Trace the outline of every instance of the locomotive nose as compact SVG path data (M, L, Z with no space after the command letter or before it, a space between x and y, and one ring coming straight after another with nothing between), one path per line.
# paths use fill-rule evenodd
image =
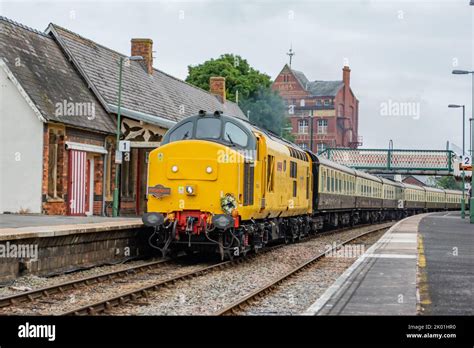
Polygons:
M186 180L209 181L217 180L218 174L218 164L216 160L207 158L170 158L165 165L166 169L166 175L169 180Z

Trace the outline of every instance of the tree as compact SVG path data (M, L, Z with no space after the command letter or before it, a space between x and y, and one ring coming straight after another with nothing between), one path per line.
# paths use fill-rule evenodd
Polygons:
M188 66L188 75L185 81L206 90L209 90L209 79L213 76L222 76L226 78L226 89L227 99L236 102L236 90L239 95L239 101L254 96L262 87L270 87L271 81L269 76L251 67L246 60L237 55L229 54L224 54L216 59L211 59L201 64L194 66Z
M295 142L295 136L291 133L292 125L290 119L285 116L285 120L283 124L282 133L282 137L291 142Z
M275 92L268 87L262 87L252 96L242 101L239 106L248 115L251 122L278 135L282 135L282 128L286 126L286 119L285 115L286 107L284 100Z
M272 82L269 76L251 67L246 60L237 55L229 54L225 54L216 59L211 59L201 64L194 66L188 66L188 76L185 81L206 90L209 90L209 81L211 76L221 76L226 78L226 93L227 99L235 102L237 91L239 96L239 105L244 113L249 116L250 121L256 125L282 136L291 141L294 140L289 132L283 128L288 128L289 121L286 117L286 105L284 101L276 92L272 91L270 87Z
M455 178L452 176L445 176L436 180L436 185L437 187L445 189L462 190L462 184L461 182L457 182Z

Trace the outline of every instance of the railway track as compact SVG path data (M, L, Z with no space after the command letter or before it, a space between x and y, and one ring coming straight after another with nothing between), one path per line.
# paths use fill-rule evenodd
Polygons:
M215 316L236 315L246 310L247 308L252 306L253 302L263 298L274 291L283 283L291 278L296 276L301 272L319 261L325 257L327 253L335 251L343 246L368 235L379 231L388 230L389 227L378 227L362 233L335 245L329 250L318 254L311 259L298 266L281 276L271 281L265 285L255 290L227 306L214 313Z
M250 254L245 258L240 258L232 260L223 261L213 265L200 268L200 269L188 272L187 273L163 280L147 286L111 297L106 299L61 313L61 315L69 316L74 315L74 316L95 315L104 313L116 307L142 299L146 299L150 292L159 290L160 288L172 286L178 282L201 276L208 273L226 268L239 263L245 262L253 258L257 257L262 253ZM264 249L264 253L283 247L283 245L278 245L276 246Z
M121 293L99 301L78 307L60 314L63 315L70 315L81 316L88 315L107 314L115 308L131 303L140 303L140 300L146 300L151 292L158 291L159 289L171 287L180 282L204 275L215 271L224 269L240 263L247 262L263 254L286 246L283 244L266 248L258 253L249 255L245 258L240 258L221 262L195 270L176 276L127 292ZM317 234L308 239L312 239L336 233L354 229L361 229L368 226L364 225L353 228L345 228ZM391 223L383 223L384 228L388 228Z
M36 289L21 293L0 298L0 309L12 306L35 301L57 294L71 290L75 290L85 286L89 286L108 281L112 281L121 278L149 271L175 261L171 259L165 259L163 260L152 261L140 265L129 267L125 269L82 278L46 287Z
M167 259L148 262L140 265L129 267L125 269L73 280L54 285L0 298L0 313L5 314L9 314L9 307L24 307L25 305L37 303L38 301L55 302L54 297L65 295L93 287L103 283L125 282L127 278L153 271L161 268L166 265L171 265L177 260L173 259ZM268 247L255 254L250 254L245 258L240 258L228 261L220 262L181 274L157 281L149 285L143 286L133 290L115 295L102 300L72 309L52 314L69 315L91 315L105 313L114 308L129 303L133 303L140 299L146 299L149 293L164 287L170 287L179 282L229 267L240 263L249 261L258 256L286 246L283 244L270 247ZM349 230L366 228L369 225L361 225L356 227L348 227L336 230L331 230L317 234L305 239L304 241L315 239L320 237L344 232ZM61 299L56 301L59 303Z

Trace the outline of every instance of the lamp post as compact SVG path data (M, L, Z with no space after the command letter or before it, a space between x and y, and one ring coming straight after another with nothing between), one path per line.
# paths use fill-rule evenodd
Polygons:
M465 152L465 105L449 104L448 107L451 108L458 108L462 107L463 111L463 132L462 151L462 156L464 156ZM465 172L463 167L462 174L462 190L461 211L461 215L462 219L465 219L465 196L464 198L465 192Z
M120 56L119 65L119 77L118 94L117 117L117 123L116 146L116 155L117 153L120 140L121 128L121 103L122 81L123 63L126 58L129 61L138 61L143 60L143 56L136 56L126 57ZM118 163L116 158L115 184L113 196L113 207L112 211L113 217L117 217L119 214L119 187L120 163Z
M472 80L471 88L472 96L471 108L472 118L474 118L474 71L462 70L454 70L453 69L452 74L459 75L464 75L471 74ZM474 193L472 187L473 189L474 177L474 167L473 165L473 170L471 174L471 183L470 206L470 223L474 225ZM472 144L474 144L474 133L471 128L471 144ZM472 152L472 145L471 146L471 156L473 155ZM472 1L471 4L472 6Z

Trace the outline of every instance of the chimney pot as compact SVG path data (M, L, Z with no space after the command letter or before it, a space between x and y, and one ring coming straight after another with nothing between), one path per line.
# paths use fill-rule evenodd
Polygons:
M351 68L350 70L349 66L344 66L343 69L343 81L346 87L349 87L350 85L350 76Z
M219 99L221 103L225 103L226 99L226 92L225 79L226 78L222 77L217 76L219 77L210 77L210 81L209 83L210 89L210 93L217 96Z
M131 41L131 56L143 56L144 60L148 74L153 75L153 42L151 39L143 38L132 38Z

